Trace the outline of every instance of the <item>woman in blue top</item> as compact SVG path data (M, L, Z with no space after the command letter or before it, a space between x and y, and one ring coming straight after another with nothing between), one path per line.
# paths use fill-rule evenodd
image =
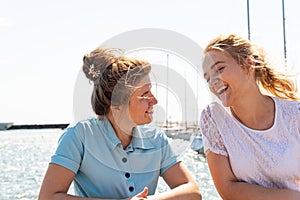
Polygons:
M92 107L97 117L82 121L72 126L68 127L60 139L56 150L51 160L40 190L39 199L60 199L67 200L88 198L101 199L201 199L201 195L196 183L184 166L173 152L164 133L149 124L152 120L153 106L158 102L151 92L151 84L149 76L151 66L148 62L115 55L115 49L103 49L99 48L84 56L83 63L83 70L87 78L93 82L94 87L92 95ZM164 193L154 195L159 176L162 176L171 189ZM69 188L73 181L76 197L67 193Z

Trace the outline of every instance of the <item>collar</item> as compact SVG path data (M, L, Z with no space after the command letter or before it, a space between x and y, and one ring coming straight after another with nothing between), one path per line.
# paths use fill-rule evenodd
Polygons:
M155 132L151 131L152 130L141 126L138 126L133 128L133 136L132 140L130 144L131 144L133 148L146 149L150 149L155 148L154 144L153 144L151 139L153 135Z
M155 148L155 146L152 142L153 135L155 134L155 129L145 126L137 126L133 128L132 135L133 135L132 139L130 143L126 148L126 151L132 151L137 148L138 149L151 149ZM114 130L110 122L105 115L104 117L103 115L102 119L96 119L100 126L103 131L103 135L104 133L106 138L107 136L110 143L111 150L115 149L117 146L121 146L121 143Z

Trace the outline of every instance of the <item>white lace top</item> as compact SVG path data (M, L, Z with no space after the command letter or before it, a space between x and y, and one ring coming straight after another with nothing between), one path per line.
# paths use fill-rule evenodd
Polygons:
M234 118L230 110L217 103L210 104L202 113L200 121L200 126L203 137L205 153L209 150L214 153L223 155L228 157L233 171L238 180L263 186L273 188L285 188L300 191L300 102L283 100L278 98L272 97L275 103L275 117L273 126L267 130L254 130L247 127Z

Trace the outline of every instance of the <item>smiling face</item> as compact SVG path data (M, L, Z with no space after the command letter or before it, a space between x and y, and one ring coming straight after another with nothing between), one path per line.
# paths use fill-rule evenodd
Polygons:
M141 80L133 93L130 98L129 103L129 114L131 119L135 125L141 125L151 123L153 118L153 107L156 103L157 105L157 100L152 93L151 90L152 85L151 84L149 75L148 75L141 79Z
M249 71L243 69L243 66L239 65L232 57L218 50L211 50L206 53L203 64L204 77L208 84L211 92L219 98L222 102L224 106L232 106L239 101L248 94L250 84L249 83L250 78Z
M125 104L117 106L111 106L110 113L108 116L111 122L113 122L115 129L117 127L127 133L131 133L132 128L138 125L148 124L152 122L153 108L154 105L157 104L157 99L153 95L151 91L151 84L149 75L145 75L135 86L131 86L135 89L131 94L128 104Z

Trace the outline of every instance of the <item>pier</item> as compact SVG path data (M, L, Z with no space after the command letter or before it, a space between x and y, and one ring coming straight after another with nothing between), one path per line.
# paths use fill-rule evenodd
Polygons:
M6 130L23 129L53 129L57 128L58 129L64 129L70 124L64 123L62 124L31 124L19 125L15 125L11 124L9 125L3 126L0 130Z

